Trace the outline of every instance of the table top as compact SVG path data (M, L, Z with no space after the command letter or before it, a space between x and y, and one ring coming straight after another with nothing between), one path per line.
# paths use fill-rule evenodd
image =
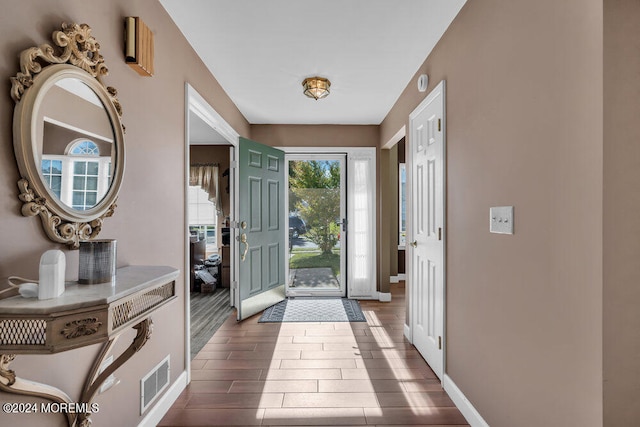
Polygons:
M109 304L150 287L167 283L177 278L180 270L167 266L128 266L117 269L115 282L85 285L74 282L67 282L64 293L57 298L42 300L35 298L24 298L20 296L15 296L0 300L0 314L37 315L45 315L64 311Z

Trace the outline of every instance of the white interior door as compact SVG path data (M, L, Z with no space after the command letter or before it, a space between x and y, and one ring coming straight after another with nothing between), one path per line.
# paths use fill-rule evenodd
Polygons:
M411 318L413 343L439 378L442 379L444 363L444 276L445 272L444 255L444 116L445 84L443 80L410 115L410 147L412 200L410 253L411 259L410 273L411 305Z

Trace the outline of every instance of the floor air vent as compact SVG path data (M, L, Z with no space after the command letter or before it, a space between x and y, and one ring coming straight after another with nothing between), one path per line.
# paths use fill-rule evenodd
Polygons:
M145 377L141 379L141 415L154 401L169 384L170 370L170 356L168 356L152 369Z

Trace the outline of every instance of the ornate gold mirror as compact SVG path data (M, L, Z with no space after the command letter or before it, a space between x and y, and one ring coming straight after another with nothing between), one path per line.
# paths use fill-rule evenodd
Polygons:
M13 122L14 150L21 177L18 183L23 216L40 216L45 232L52 240L77 248L80 241L95 238L101 230L104 218L112 215L124 172L124 133L120 118L122 111L114 88L105 86L101 78L109 73L97 43L87 24L63 24L62 29L53 33L53 45L45 44L24 50L20 56L20 71L12 79L11 95L16 103Z

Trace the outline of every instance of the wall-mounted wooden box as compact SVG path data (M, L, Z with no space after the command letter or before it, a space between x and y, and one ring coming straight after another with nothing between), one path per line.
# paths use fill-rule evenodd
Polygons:
M154 72L153 60L154 54L154 39L153 34L150 30L139 17L125 17L125 60L127 64L142 76L153 76Z

